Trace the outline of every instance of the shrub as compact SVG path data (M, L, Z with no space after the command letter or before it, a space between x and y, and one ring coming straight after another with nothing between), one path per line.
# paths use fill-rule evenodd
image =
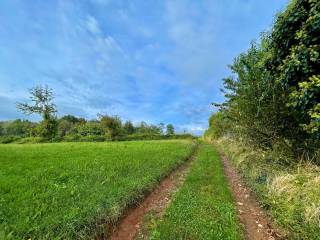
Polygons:
M21 139L21 137L17 136L0 136L0 143L4 144L9 143L11 143Z

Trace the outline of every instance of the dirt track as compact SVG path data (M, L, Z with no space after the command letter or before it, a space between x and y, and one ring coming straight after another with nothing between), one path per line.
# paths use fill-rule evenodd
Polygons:
M145 216L150 212L157 215L157 217L161 217L171 200L173 195L180 187L184 181L185 177L189 171L197 151L183 164L175 170L160 183L137 207L128 210L125 215L121 218L116 227L114 227L111 236L107 239L116 240L130 240L135 239L142 230L142 226ZM245 237L249 240L278 240L286 239L283 234L280 234L280 231L272 227L272 221L264 212L251 192L249 188L245 186L239 174L225 155L221 153L221 159L223 163L225 175L229 184L231 190L234 197L237 210L240 221L245 231ZM101 240L105 238L97 238Z
M224 166L224 170L235 200L239 218L245 230L245 235L246 239L251 240L273 240L286 239L283 235L279 233L279 230L274 229L272 226L272 221L264 212L251 192L249 188L245 186L240 176L236 170L225 155L221 152L221 159Z
M147 213L151 211L160 217L170 202L172 197L173 193L177 191L184 181L185 177L189 170L197 151L194 152L186 162L179 167L175 170L160 183L140 204L136 208L130 209L120 221L118 225L114 230L110 238L112 240L130 240L135 239L138 233L141 229L141 224L143 223L144 217Z

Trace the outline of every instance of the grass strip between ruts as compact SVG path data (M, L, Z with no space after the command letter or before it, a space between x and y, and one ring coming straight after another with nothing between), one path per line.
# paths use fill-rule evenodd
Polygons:
M150 239L164 239L168 240L191 239L197 240L216 239L230 240L243 239L242 230L239 224L232 196L224 176L222 164L218 154L214 149L212 145L206 144L202 144L199 148L198 154L192 167L183 185L175 196L173 201L168 208L163 218L157 223L155 228L151 232Z

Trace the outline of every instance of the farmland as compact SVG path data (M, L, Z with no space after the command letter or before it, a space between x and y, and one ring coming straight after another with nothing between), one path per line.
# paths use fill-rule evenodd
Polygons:
M87 238L99 230L99 223L116 221L126 208L140 199L149 191L165 176L173 169L184 161L192 152L194 145L191 141L183 140L174 140L170 141L151 141L108 143L68 143L9 145L0 145L0 230L0 238L11 239L29 238L34 239L54 239Z

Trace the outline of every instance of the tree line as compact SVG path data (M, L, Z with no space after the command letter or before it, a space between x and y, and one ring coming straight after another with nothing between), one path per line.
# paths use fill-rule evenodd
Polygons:
M144 122L135 125L130 121L123 122L120 117L100 114L98 114L96 119L88 120L71 115L66 115L60 118L56 117L57 107L53 102L54 98L52 89L46 87L38 86L30 90L30 97L31 103L18 103L17 108L25 114L39 114L43 119L39 122L33 122L26 120L17 119L12 121L6 121L0 122L0 142L5 143L18 141L22 142L43 141L104 141L127 140L161 139L172 138L184 138L193 137L189 134L176 134L173 124L166 124L161 123L157 125L151 124Z
M320 0L292 0L284 12L277 15L271 31L263 33L259 43L252 43L250 49L236 57L231 67L232 75L224 79L224 86L223 91L225 98L225 102L221 104L214 104L220 110L211 116L209 123L210 127L206 134L208 136L218 137L225 135L241 139L259 148L283 151L287 157L309 159L319 161L320 133Z

